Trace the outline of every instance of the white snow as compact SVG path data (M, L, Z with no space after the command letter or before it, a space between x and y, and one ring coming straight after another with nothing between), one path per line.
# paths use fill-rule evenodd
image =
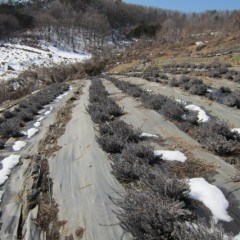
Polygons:
M0 204L2 199L4 192L2 191L0 191Z
M35 128L36 126L36 128L39 127L41 124L41 122L38 121L33 124Z
M0 171L0 185L4 184L5 182L8 178L10 174L12 169L19 163L20 157L19 155L10 155L10 156L5 158L1 161L2 167L2 169Z
M191 104L184 107L189 110L196 111L198 112L198 122L207 122L209 119L209 117L204 110L200 108L200 107L193 104Z
M58 99L59 99L59 100L63 98L65 96L69 94L69 91L66 92L62 94L55 98Z
M67 95L73 90L73 88L71 85L69 88L69 90L68 90L62 94L56 97L56 100L60 100Z
M145 133L141 133L140 136L140 138L148 137L153 138L158 138L158 136L153 134Z
M198 106L197 106L193 104L186 105L188 104L184 101L179 99L175 99L175 101L176 101L186 106L184 107L189 110L196 111L198 112L198 122L207 122L209 119L209 117L203 109ZM186 121L186 115L184 115L183 114L182 119L185 119Z
M228 208L229 204L221 190L217 187L213 185L208 183L204 178L194 178L189 180L190 190L189 197L196 200L201 201L205 206L209 208L213 215L213 220L217 223L219 219L227 222L230 222L232 219L228 214L226 210Z
M240 233L238 234L235 236L234 236L233 240L240 240Z
M14 151L18 151L25 147L26 146L26 142L22 141L16 141L13 146L14 147L12 147Z
M50 109L44 113L45 116L50 114L53 108L54 107L50 107Z
M186 102L180 99L175 99L175 101L180 103L184 105L186 105Z
M207 89L207 92L213 92L213 90L211 89Z
M200 46L204 45L204 42L200 41L198 41L194 43L198 46Z
M0 49L1 54L0 55L0 79L7 80L11 78L17 77L19 73L25 70L29 70L33 69L37 67L50 67L62 63L66 64L84 61L85 60L91 58L90 54L70 52L51 46L47 46L48 43L43 44L39 44L35 47L32 47L19 43L19 40L18 43L11 43L9 42L1 44ZM10 66L14 70L9 69Z
M45 118L45 116L42 116L38 118L37 121L40 122L44 120Z
M27 135L29 139L30 138L36 134L39 130L36 128L31 128L27 131Z
M162 159L168 161L175 161L184 162L188 159L187 158L182 152L178 151L162 150L154 150L154 156L159 157L157 156L161 156Z
M240 135L240 128L234 128L230 130L233 132L238 132Z

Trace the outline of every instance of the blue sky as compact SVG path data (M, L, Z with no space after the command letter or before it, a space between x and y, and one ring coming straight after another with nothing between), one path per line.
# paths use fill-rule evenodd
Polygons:
M196 11L194 12L199 12L203 11L216 9L217 10L232 10L236 9L240 10L240 0L122 0L127 3L139 4L147 6L155 6L166 9L181 10L179 11L191 12Z

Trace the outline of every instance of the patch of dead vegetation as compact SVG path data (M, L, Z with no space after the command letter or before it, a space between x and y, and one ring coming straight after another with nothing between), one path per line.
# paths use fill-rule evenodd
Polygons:
M182 179L198 177L203 177L212 173L215 171L216 167L214 164L210 164L200 160L196 159L194 160L188 160L183 163L178 162L170 163L170 169L171 174L175 175L178 179Z

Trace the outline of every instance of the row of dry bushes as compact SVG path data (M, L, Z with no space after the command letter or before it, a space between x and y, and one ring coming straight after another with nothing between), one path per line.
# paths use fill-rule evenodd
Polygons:
M90 104L88 109L93 121L99 124L99 132L97 138L98 143L104 151L111 153L112 163L112 172L117 179L126 186L126 193L117 199L111 199L119 208L117 215L124 230L132 235L134 239L144 240L157 239L183 240L195 239L214 240L225 239L221 228L215 226L211 226L198 217L192 202L188 199L189 187L188 183L185 179L180 180L169 174L167 164L159 157L154 157L154 148L150 142L142 139L140 136L141 131L136 129L122 121L117 119L123 113L118 105L112 101L100 80L93 81L89 93ZM95 116L99 116L98 120Z

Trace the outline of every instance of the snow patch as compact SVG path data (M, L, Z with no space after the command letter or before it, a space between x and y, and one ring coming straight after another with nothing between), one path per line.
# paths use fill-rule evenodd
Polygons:
M233 240L240 240L240 233L238 234L235 236L234 236Z
M198 41L194 43L198 46L200 46L204 45L204 42L200 41Z
M50 107L50 109L44 113L45 116L50 114L53 108L54 107Z
M32 128L28 130L27 133L28 139L35 135L39 130L36 128Z
M184 162L188 159L187 158L182 152L178 151L161 150L154 150L154 156L156 157L160 157L164 160L169 161L175 161Z
M158 136L153 134L145 133L141 133L140 136L140 138L148 137L153 138L158 138Z
M193 104L191 104L184 107L189 110L196 111L198 112L198 122L207 122L209 119L209 117L204 110L200 108L200 107Z
M0 185L3 185L8 178L10 174L12 169L19 163L20 157L19 155L10 155L10 156L5 158L1 161L2 167L2 169L0 171Z
M38 121L33 124L35 126L33 127L37 127L36 128L40 126L42 124Z
M26 142L22 141L16 141L13 146L14 147L12 147L14 151L18 151L25 147L26 146Z
M36 120L39 122L43 121L45 118L45 116L41 116L43 117L40 117Z
M45 42L43 46L39 43L37 47L32 47L19 43L21 41L17 40L18 43L13 43L8 42L3 43L0 47L0 76L3 80L7 80L11 78L17 77L19 73L25 70L32 69L39 67L50 67L62 63L66 64L84 61L92 57L90 54L70 52L64 51L66 50L55 48L57 47L47 46L49 44ZM13 87L16 89L18 86Z
M240 135L240 128L234 128L230 130L233 132L238 132Z
M4 192L2 191L0 191L0 203L1 203Z
M228 214L226 210L228 208L229 204L221 190L217 187L213 185L208 183L204 178L194 178L189 180L190 190L189 197L196 200L201 201L205 206L209 208L213 215L213 218L216 224L219 220L227 221L225 222L230 222L232 219Z

